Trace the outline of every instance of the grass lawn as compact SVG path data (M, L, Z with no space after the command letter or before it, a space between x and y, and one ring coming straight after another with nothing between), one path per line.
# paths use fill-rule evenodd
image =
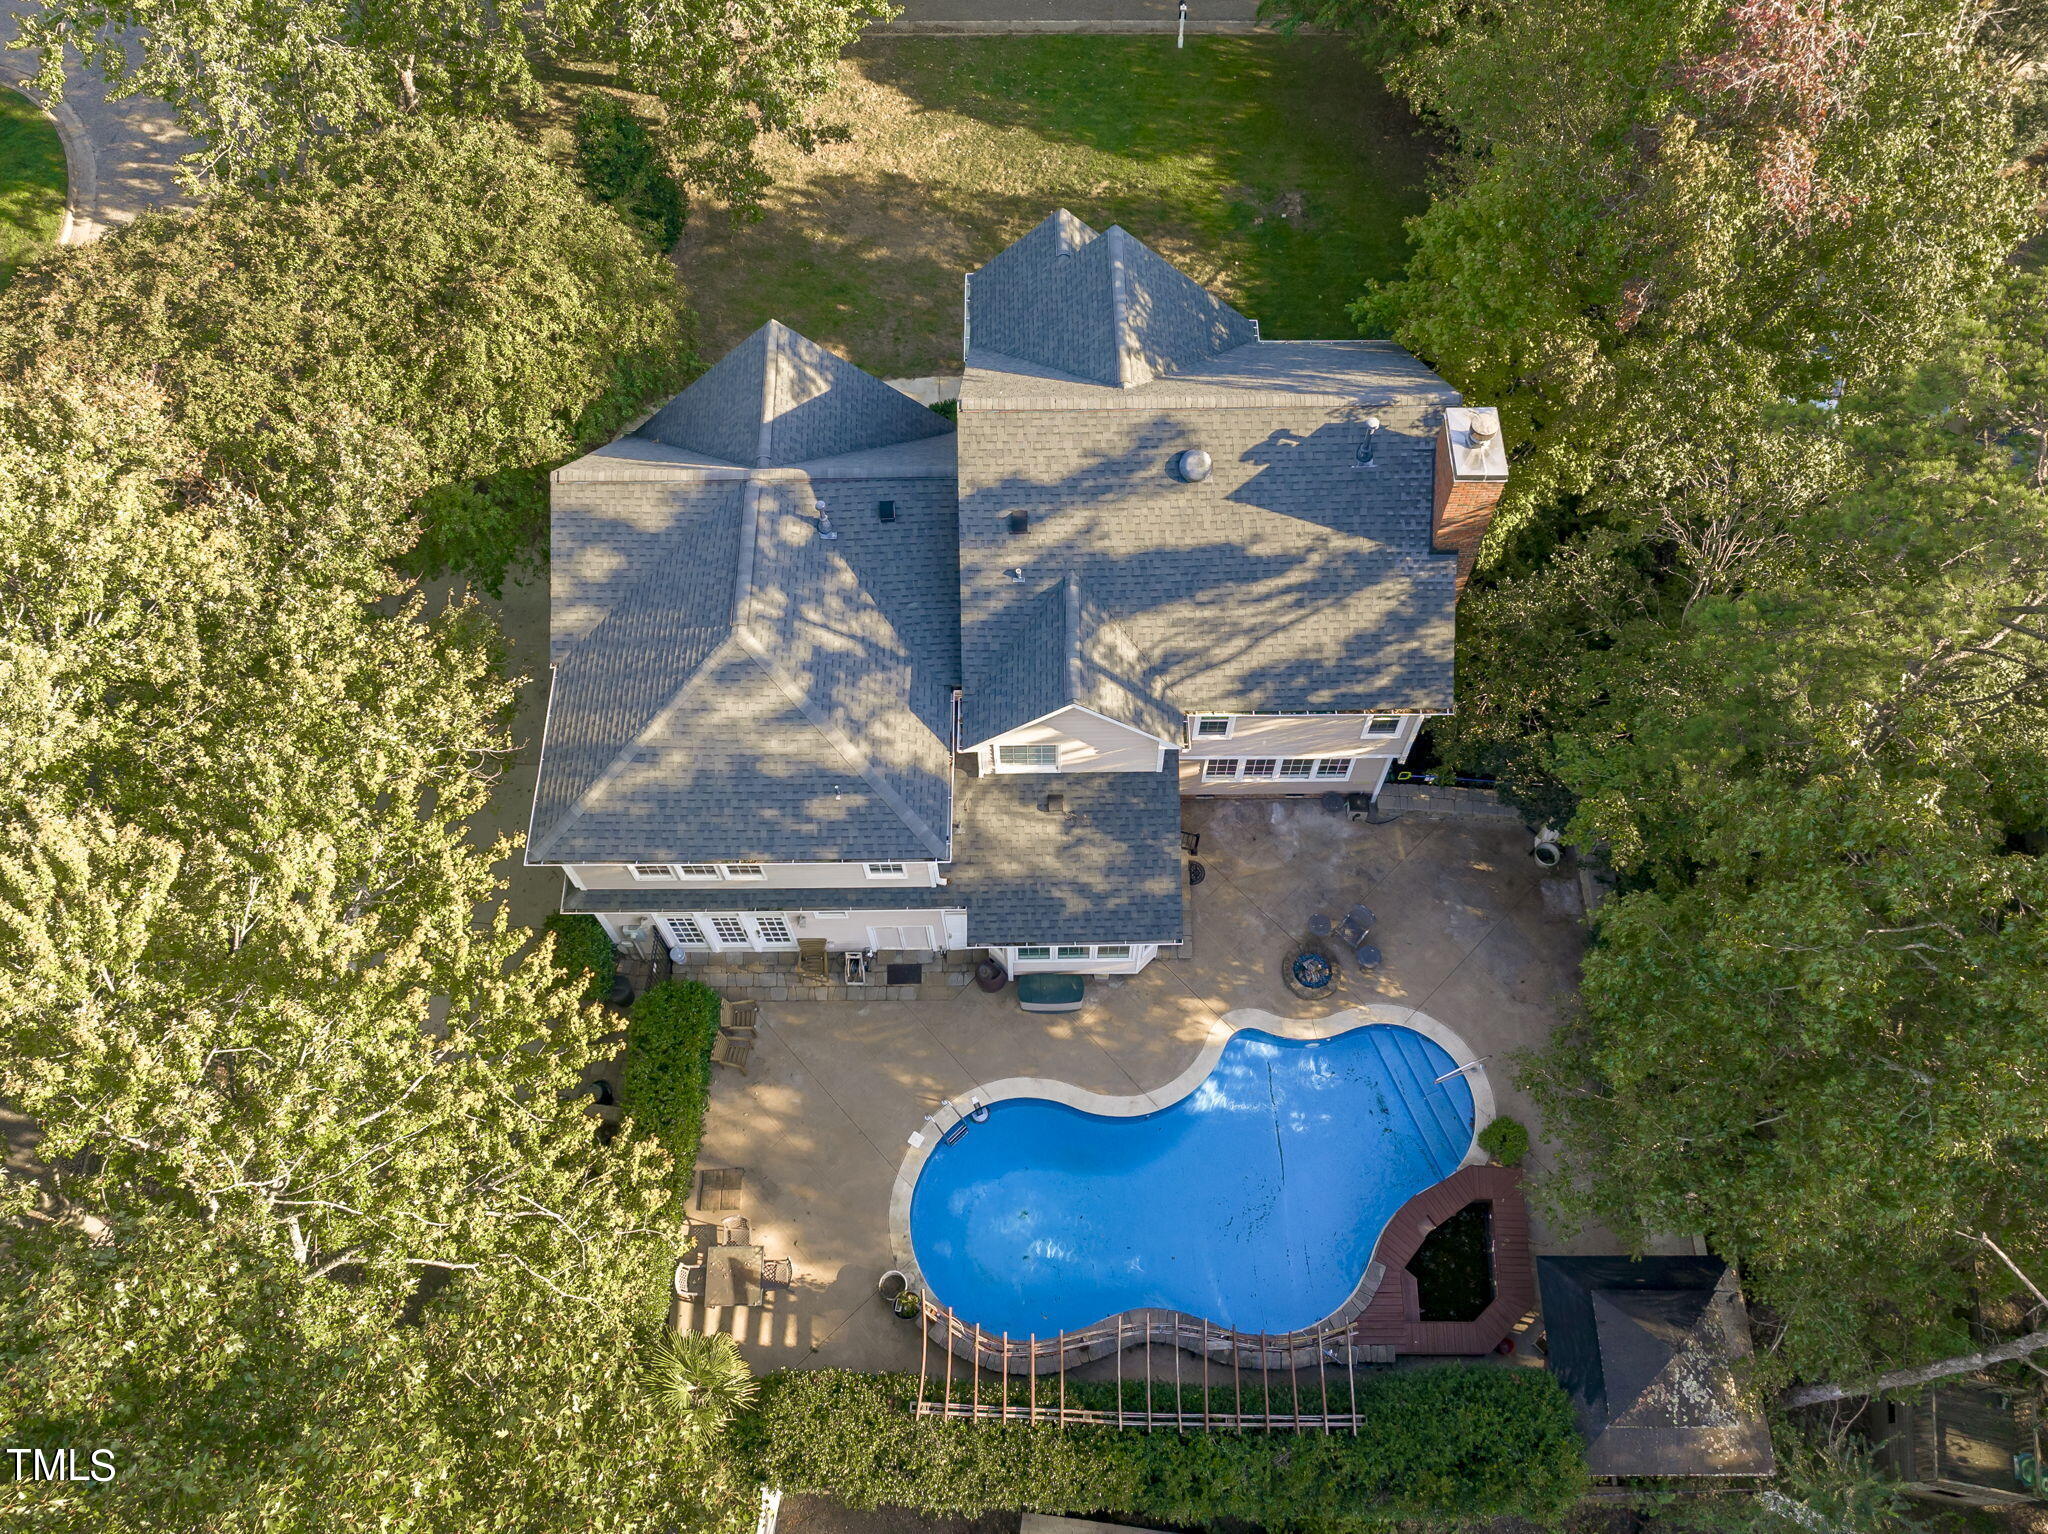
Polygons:
M7 282L16 266L54 245L61 228L67 189L65 158L56 127L40 108L16 91L0 88L0 287Z
M735 229L717 209L697 206L676 258L701 322L707 361L768 318L778 318L883 377L958 369L961 277L1061 205L1098 230L1117 222L1260 321L1267 338L1343 337L1355 332L1343 311L1369 278L1395 275L1407 256L1402 221L1422 210L1430 145L1414 120L1336 40L1198 36L1177 53L1168 37L871 38L842 60L840 84L817 115L847 125L853 137L808 157L775 143L766 154L774 181L761 222Z

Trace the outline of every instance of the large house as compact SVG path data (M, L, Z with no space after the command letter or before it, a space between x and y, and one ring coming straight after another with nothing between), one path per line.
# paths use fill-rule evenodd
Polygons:
M658 933L675 953L793 949L807 937L841 950L989 951L1011 971L1134 972L1183 937L1182 796L1376 793L1427 717L1451 709L1454 605L1507 473L1495 412L1471 407L1408 351L1381 341L1275 341L1119 227L1098 234L1061 210L967 278L964 373L955 424L778 323L766 324L636 430L553 474L551 693L526 861L565 870L564 910L597 914L615 938Z

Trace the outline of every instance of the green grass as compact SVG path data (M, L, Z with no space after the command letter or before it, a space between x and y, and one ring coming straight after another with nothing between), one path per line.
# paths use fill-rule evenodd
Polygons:
M777 145L767 154L774 181L762 220L736 229L714 209L696 208L677 257L711 357L772 316L887 377L958 367L960 278L1061 205L1099 230L1117 222L1256 318L1269 339L1353 335L1345 308L1369 279L1396 275L1407 257L1403 220L1421 211L1431 145L1415 122L1338 40L1202 36L1177 53L1168 37L1051 37L869 39L842 61L840 84L817 115L847 126L851 139L807 156Z
M54 124L35 104L16 92L0 87L0 286L4 286L17 266L54 246L61 228L68 186L62 144Z

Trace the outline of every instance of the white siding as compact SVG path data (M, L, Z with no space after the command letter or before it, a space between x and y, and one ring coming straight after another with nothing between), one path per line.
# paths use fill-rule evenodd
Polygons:
M705 942L684 945L688 952L785 950L793 953L797 940L823 937L834 952L873 947L929 948L934 952L966 948L965 912L935 907L856 910L827 908L822 912L793 905L789 910L773 912L723 912L605 913L599 918L616 942L627 942L626 932L635 927L666 935L662 922L685 916L695 923ZM787 944L757 942L758 918L780 916L791 934ZM737 941L719 936L715 922L738 922L745 935ZM929 934L929 943L914 940Z
M1146 772L1160 770L1163 743L1154 737L1076 706L998 736L978 748L984 771L1009 771L996 762L996 749L1002 746L1056 745L1060 772Z
M1192 717L1181 763L1181 793L1188 795L1280 795L1331 792L1378 793L1392 764L1407 756L1426 716L1404 715L1398 733L1381 737L1364 735L1368 715L1343 714L1306 716L1233 716L1230 736L1196 736ZM1280 778L1277 765L1292 760L1326 761L1348 759L1351 767L1345 777ZM1275 762L1271 775L1244 777L1222 778L1205 777L1204 763L1215 759Z
M628 865L572 865L567 870L573 884L584 889L631 889L723 888L738 885L785 889L870 888L933 888L940 884L938 863L906 861L901 877L870 876L864 863L764 863L762 879L687 878L649 879L635 876Z

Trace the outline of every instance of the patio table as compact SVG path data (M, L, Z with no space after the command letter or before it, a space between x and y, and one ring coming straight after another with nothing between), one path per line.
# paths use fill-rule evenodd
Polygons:
M707 1249L704 1303L709 1308L758 1305L763 1295L761 1274L763 1248L756 1245L719 1245Z

